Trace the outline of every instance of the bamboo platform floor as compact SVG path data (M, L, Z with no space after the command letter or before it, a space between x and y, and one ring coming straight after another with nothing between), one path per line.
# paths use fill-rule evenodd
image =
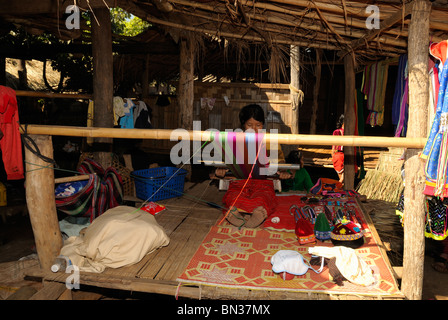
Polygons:
M165 200L157 202L166 205L166 210L155 217L159 223L166 231L170 238L170 244L148 255L137 264L116 269L109 268L100 274L80 272L80 287L87 286L136 292L142 292L182 298L223 300L227 299L250 300L287 300L292 299L296 300L374 299L378 297L362 297L358 296L293 292L220 288L212 286L179 286L176 279L183 271L207 234L211 226L215 224L222 217L221 210L206 204L203 199L211 203L220 204L223 194L217 187L208 180L201 183L186 182L184 197ZM36 267L26 270L26 276L36 278L40 278L47 282L65 283L68 275L61 273L43 272L40 268ZM386 298L389 299L404 299L401 295Z

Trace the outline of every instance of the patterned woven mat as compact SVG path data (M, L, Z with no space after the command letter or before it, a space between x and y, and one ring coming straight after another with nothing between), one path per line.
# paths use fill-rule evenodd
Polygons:
M400 294L398 286L389 267L384 258L374 238L369 231L365 230L365 244L356 250L357 255L361 258L372 268L376 281L373 285L366 287L344 281L343 286L339 286L330 278L328 266L319 274L310 269L303 276L296 276L291 280L284 280L272 271L271 257L279 250L294 250L299 252L308 262L311 257L308 253L309 246L333 246L330 241L320 242L307 245L299 245L296 236L293 232L278 231L260 228L256 229L238 228L228 225L215 225L211 229L195 254L182 274L177 280L183 284L198 284L239 289L237 288L271 290L279 290L335 294L349 294L379 296Z

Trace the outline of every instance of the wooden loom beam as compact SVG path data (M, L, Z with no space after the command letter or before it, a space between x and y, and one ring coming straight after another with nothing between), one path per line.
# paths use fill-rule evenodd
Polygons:
M376 147L397 147L422 149L426 142L426 138L420 137L413 138L393 137L363 136L344 136L322 135L294 134L272 134L266 133L266 141L271 141L275 135L279 144L317 145L328 146L334 145L353 146ZM133 129L111 128L87 127L65 126L33 125L24 125L22 124L20 128L21 133L41 135L51 135L81 137L91 137L96 138L100 137L107 138L136 139L170 140L173 129ZM210 137L210 132L206 131L201 131L185 130L184 132L188 133L190 140L201 141L208 141Z

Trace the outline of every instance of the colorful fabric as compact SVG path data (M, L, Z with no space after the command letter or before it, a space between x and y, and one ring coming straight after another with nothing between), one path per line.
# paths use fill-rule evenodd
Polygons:
M333 154L332 159L333 166L336 172L339 173L343 173L344 171L344 153L342 152L337 152Z
M91 222L97 217L104 213L108 209L113 208L123 203L123 183L120 175L115 168L111 167L105 170L95 161L87 158L82 163L77 172L89 175L89 179L85 182L81 184L77 182L73 183L66 183L62 186L58 186L55 191L56 206L58 210L72 216L78 216L89 217ZM64 193L60 191L68 188L73 192Z
M365 67L364 72L364 77L363 92L367 99L367 108L370 112L366 122L372 126L382 126L384 119L384 104L387 81L389 63L385 61L381 61L372 64Z
M272 180L265 180L251 179L249 180L239 180L231 181L222 201L226 208L236 207L240 211L250 213L256 208L260 206L266 209L268 217L273 212L277 204L273 182ZM227 208L223 211L227 212Z
M343 128L339 128L339 129L334 130L332 135L335 136L343 136L344 134L344 130ZM342 152L343 150L343 146L337 146L333 147L336 151Z
M15 91L8 87L0 86L0 130L3 134L3 136L0 140L0 147L2 154L2 159L4 164L4 168L7 175L7 180L18 180L24 178L24 173L22 149L22 145L19 127L19 116L17 100Z
M437 100L437 106L432 125L426 144L421 155L422 158L427 160L425 168L426 182L424 193L427 195L433 195L443 198L448 195L447 186L448 140L448 90L446 90L448 81L448 64L446 63L448 40L443 42L430 45L430 52L439 62L439 90Z
M447 199L443 200L437 197L426 197L426 210L425 235L427 238L431 238L435 240L443 240L448 237L447 230L447 206L448 202Z
M324 192L339 192L343 191L343 187L342 183L336 180L327 178L319 178L319 179L315 185L311 188L310 192L314 194L321 194Z

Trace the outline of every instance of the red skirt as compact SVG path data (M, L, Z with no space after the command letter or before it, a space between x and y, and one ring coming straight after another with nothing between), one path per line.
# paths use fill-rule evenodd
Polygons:
M268 216L273 213L277 204L277 200L272 180L264 180L250 179L250 180L237 180L230 182L229 187L223 198L223 202L226 208L235 207L240 211L251 213L256 208L260 206L264 207L266 209ZM244 186L245 182L247 181L247 184Z

